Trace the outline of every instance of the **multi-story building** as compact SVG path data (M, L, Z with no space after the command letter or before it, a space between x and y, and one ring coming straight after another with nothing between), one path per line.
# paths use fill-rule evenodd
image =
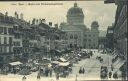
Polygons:
M126 3L127 5L127 0L115 0L109 1L111 0L106 0L105 3L115 3L117 6L117 8L115 16L115 22L113 27L113 31L114 35L113 33L114 39L114 47L119 53L121 57L124 56L122 57L126 57L127 53L127 7Z
M59 50L60 51L64 50L68 47L65 46L68 45L64 42L66 42L65 39L65 34L66 36L65 32L62 31L58 29L58 27L56 23L54 27L53 27L51 22L48 23L50 24L46 24L45 22L41 22L43 23L40 23L38 27L40 29L38 31L40 35L40 44L42 48L42 49L47 49L43 51L45 52L42 52L45 54L43 55L48 55L52 49L52 52L54 50L55 51Z
M7 11L5 15L1 13L0 14L0 56L3 61L0 62L5 62L11 59L11 60L15 61L18 60L22 60L23 56L24 57L27 59L29 59L25 57L29 56L29 54L33 53L35 50L37 46L38 48L38 41L39 37L37 32L36 31L36 27L33 28L33 25L32 25L24 20L23 19L23 15L22 13L20 17L17 13L16 11L15 13L15 17L9 16L8 15Z
M102 49L100 50L104 49L105 50L106 49L107 41L106 34L106 30L100 30L99 33L99 49Z
M1 13L0 16L0 53L1 63L8 61L10 59L12 59L12 61L16 61L19 60L23 62L24 62L28 61L29 57L31 60L31 56L35 55L36 57L40 57L40 56L48 54L51 50L57 50L61 51L66 49L67 44L65 40L66 40L66 36L65 32L64 32L59 29L57 24L56 23L54 28L52 25L52 22L49 22L49 24L45 23L45 19L33 19L32 21L32 25L30 22L26 22L23 18L23 14L19 15L16 11L15 13L15 17L9 16L8 16L7 12L5 15ZM8 59L5 58L7 57ZM7 61L4 61L5 60Z
M90 49L94 49L98 48L98 39L99 33L98 28L99 26L97 21L92 22L91 27L91 29L87 28L85 24L84 23L84 14L82 10L82 8L78 7L77 3L74 3L74 7L72 7L68 10L67 15L67 20L66 24L65 22L62 22L60 25L60 29L65 32L66 32L67 36L67 41L68 47L72 48L75 47L80 47Z
M116 51L116 55L119 57L116 59L121 59L118 63L121 65L123 66L118 66L117 68L121 67L120 69L122 72L122 80L127 80L128 75L127 72L128 74L127 70L128 72L127 67L127 12L128 14L127 10L127 6L128 2L127 0L106 0L105 3L115 3L116 6L117 4L117 8L115 16L115 20L113 28L113 32L114 44L114 50ZM123 63L124 61L124 65Z
M108 26L106 37L106 48L107 48L111 51L115 50L114 49L114 42L113 39L114 41L113 36L113 32L114 34L113 30L113 26Z
M13 17L9 17L7 11L5 15L1 13L0 14L0 54L1 62L4 63L5 61L5 63L9 61L10 59L11 61L11 57L13 53L13 37L14 39L13 32L13 23L11 22L12 18Z
M98 28L99 26L97 21L93 21L91 25L91 30L87 29L89 30L85 31L84 38L84 48L91 49L97 49L99 45L99 41L98 43L99 37L99 32Z

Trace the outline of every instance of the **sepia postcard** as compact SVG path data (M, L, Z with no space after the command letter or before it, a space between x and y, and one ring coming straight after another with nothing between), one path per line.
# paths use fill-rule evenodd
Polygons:
M0 3L0 81L127 81L128 77L127 62L128 64L127 57L127 14L128 16L127 8L128 0L16 0L18 1L12 0L1 0Z

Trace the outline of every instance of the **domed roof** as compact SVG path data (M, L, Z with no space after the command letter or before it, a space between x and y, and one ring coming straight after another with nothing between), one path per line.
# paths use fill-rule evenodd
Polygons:
M84 16L82 9L83 8L78 7L76 2L75 4L74 2L74 7L71 7L68 11L67 16L77 15L78 17L78 15L83 16Z
M98 22L97 21L93 21L92 24L94 25L98 25Z
M92 26L99 27L99 25L97 21L93 21L91 25Z

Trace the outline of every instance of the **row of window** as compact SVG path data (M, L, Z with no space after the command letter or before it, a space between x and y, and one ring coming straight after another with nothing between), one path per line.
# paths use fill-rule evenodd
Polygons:
M85 48L97 48L96 44L87 44L89 45L84 45Z
M91 42L96 41L96 38L95 40L93 39L84 39L84 42L88 42L86 41Z
M0 28L0 34L6 34L13 35L14 31L13 30L18 30L16 25L15 27L14 25L14 29L13 28L1 27ZM20 39L21 37L21 35L17 33L18 34L16 34L13 36L17 39ZM30 39L38 39L38 37L34 36L29 36Z
M35 43L29 43L29 46L32 47L36 47L38 45ZM20 42L13 42L13 45L16 46L21 46ZM3 44L8 44L6 43L5 43Z
M8 34L12 35L13 33L13 28L0 27L0 34Z
M70 39L78 39L78 36L76 35L72 36L74 35L70 35Z
M14 42L14 46L20 46L20 42Z
M87 35L86 34L83 36L88 37L95 37L95 35L89 35L91 34Z
M26 52L24 53L31 51L27 49L22 49L24 50L20 49L17 49L10 47L3 46L5 47L0 47L0 53L6 53L15 52L13 53L18 54L22 52ZM13 49L13 50L12 51L12 49Z
M19 34L15 34L14 37L16 39L20 39L21 37L21 35Z
M29 43L30 47L37 47L37 43L30 43L30 45Z
M0 46L0 53L5 53L12 52L12 47L2 46Z
M0 36L0 44L10 44L10 45L14 44L14 46L20 46L20 42L14 42L13 44L12 36L11 38L10 36L8 41L6 36L5 38L4 36L3 41L1 37ZM9 41L9 43L6 42ZM3 43L1 42L4 41ZM36 46L35 44L34 46ZM31 47L31 44L30 45Z
M7 38L8 37L4 37L3 40L4 41L3 44L7 44L7 42L8 41L10 42L8 44L12 44L13 40L12 42L12 37L9 37L9 40L7 40ZM0 36L0 44L2 44L2 38Z
M13 23L13 18L12 17L4 16L0 16L0 21L2 22L9 23Z

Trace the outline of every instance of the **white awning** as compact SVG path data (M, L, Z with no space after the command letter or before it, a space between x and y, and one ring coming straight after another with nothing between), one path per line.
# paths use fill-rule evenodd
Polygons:
M67 60L63 58L58 59L63 62L66 62Z
M78 56L81 56L79 53Z
M58 61L54 61L51 63L58 64L60 63Z
M59 62L59 66L67 66L71 63L67 62L64 62L66 63Z
M60 50L56 50L58 52L62 52Z
M13 66L17 65L21 65L22 63L18 61L16 62L8 63Z
M52 67L52 65L50 64L48 64L48 67Z

